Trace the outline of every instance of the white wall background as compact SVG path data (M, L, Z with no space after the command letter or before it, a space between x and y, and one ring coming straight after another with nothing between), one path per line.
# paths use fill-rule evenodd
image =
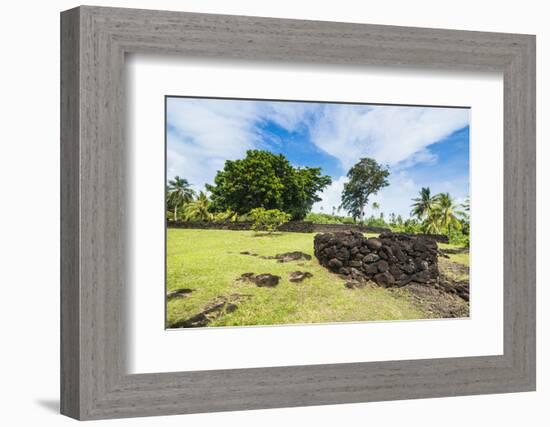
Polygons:
M2 63L0 67L0 201L0 244L1 334L0 419L3 425L15 426L22 425L63 426L75 422L58 414L59 300L59 11L76 6L78 1L46 1L4 2L1 17ZM545 3L539 0L495 1L463 0L459 2L391 0L373 2L341 0L337 2L306 0L255 1L251 0L212 0L98 1L97 5L295 18L537 34L538 76L538 219L549 216L547 183L550 173L544 166L550 159L548 145L543 144L550 136L550 125L543 120L550 116L550 95L548 88L550 69L550 30ZM542 266L550 254L542 241L548 238L548 225L539 220L538 317L538 392L528 393L344 405L108 421L108 425L125 426L170 425L233 426L309 425L326 426L340 425L427 426L462 426L473 424L543 426L549 423L550 375L547 362L550 339L546 325L549 319L548 302L549 291L543 287L550 278Z

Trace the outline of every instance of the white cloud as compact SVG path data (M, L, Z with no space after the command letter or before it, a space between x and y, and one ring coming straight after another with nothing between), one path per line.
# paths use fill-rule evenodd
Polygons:
M258 126L267 120L274 122L288 131L308 130L313 144L337 159L346 171L362 157L371 157L391 167L390 186L381 190L369 203L377 201L386 215L392 212L405 216L409 215L411 199L416 196L421 186L429 185L433 192L448 191L456 197L466 197L467 182L438 182L437 176L431 177L432 182L415 182L407 172L416 164L436 164L438 159L430 150L430 146L467 125L469 121L469 109L414 107L272 102L254 101L208 100L186 98L168 98L168 122L172 127L168 134L167 161L168 179L178 174L188 179L196 190L204 189L204 183L212 183L216 172L222 168L226 160L242 158L247 150L258 146L265 138ZM333 176L333 182L321 195L322 201L315 204L313 210L329 213L340 205L345 176Z
M358 106L329 104L324 106L311 129L312 140L321 149L340 160L343 167L348 170L360 157L372 157L380 163L395 166L402 162L408 162L407 167L412 166L412 162L433 161L433 156L426 148L467 125L469 121L469 109L386 106Z
M253 124L257 116L257 111L252 103L238 103L234 101L205 101L193 99L169 98L167 108L167 121L173 127L168 133L167 162L167 172L168 178L178 175L186 177L193 185L196 190L202 189L206 182L211 182L217 170L222 167L225 160L241 157L247 149L253 148L254 142L258 137Z
M374 214L378 216L382 211L387 219L392 212L405 218L408 218L411 210L412 199L418 197L421 187L430 187L432 194L436 194L442 192L449 192L453 197L457 204L463 203L468 196L469 187L467 174L452 181L440 181L436 173L428 179L418 181L413 178L408 171L400 170L392 170L389 179L389 185L370 198L365 211L367 217ZM334 180L331 185L325 189L321 195L322 201L315 203L312 210L314 212L332 213L332 206L338 208L341 203L341 195L344 185L347 180L347 176L343 176ZM375 212L371 207L374 202L379 203L380 209ZM342 210L341 214L344 215L345 211Z
M341 194L343 190L345 182L347 182L347 176L343 176L333 180L332 184L324 189L324 191L319 195L322 199L321 201L314 204L313 209L312 207L313 212L317 212L332 213L334 206L337 210L341 203ZM342 210L342 216L344 213Z
M206 100L187 98L168 98L167 119L172 128L168 134L167 161L167 174L169 179L176 175L185 176L197 191L203 188L205 183L212 183L216 172L223 168L225 160L231 160L243 157L247 150L256 147L263 137L257 128L258 124L268 119L289 131L297 130L301 126L306 126L307 119L315 108L315 104L221 100Z

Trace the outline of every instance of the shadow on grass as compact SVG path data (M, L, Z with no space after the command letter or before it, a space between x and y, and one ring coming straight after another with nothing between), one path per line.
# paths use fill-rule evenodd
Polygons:
M280 232L256 232L251 235L251 236L256 238L259 237L266 237L273 238L280 237L284 235L284 233Z

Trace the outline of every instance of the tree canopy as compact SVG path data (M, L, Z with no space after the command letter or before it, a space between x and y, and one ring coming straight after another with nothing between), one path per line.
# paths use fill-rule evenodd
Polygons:
M217 172L213 185L206 185L207 190L211 192L212 209L216 211L231 210L239 214L245 214L256 208L277 209L290 214L293 219L303 219L311 209L314 203L321 200L318 194L331 183L331 178L321 174L321 168L302 167L298 168L293 167L285 156L261 150L248 150L244 159L226 161L223 170Z
M371 158L363 158L349 170L347 174L349 181L344 184L344 189L342 193L342 207L350 213L354 219L358 218L362 221L364 217L364 210L369 200L370 196L376 194L380 189L389 185L389 183L387 179L390 173L387 167L382 166Z

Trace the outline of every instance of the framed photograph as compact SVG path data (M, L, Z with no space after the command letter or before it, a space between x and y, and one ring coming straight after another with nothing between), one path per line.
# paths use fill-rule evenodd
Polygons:
M83 6L61 14L61 202L61 412L81 420L527 391L535 390L535 36Z

